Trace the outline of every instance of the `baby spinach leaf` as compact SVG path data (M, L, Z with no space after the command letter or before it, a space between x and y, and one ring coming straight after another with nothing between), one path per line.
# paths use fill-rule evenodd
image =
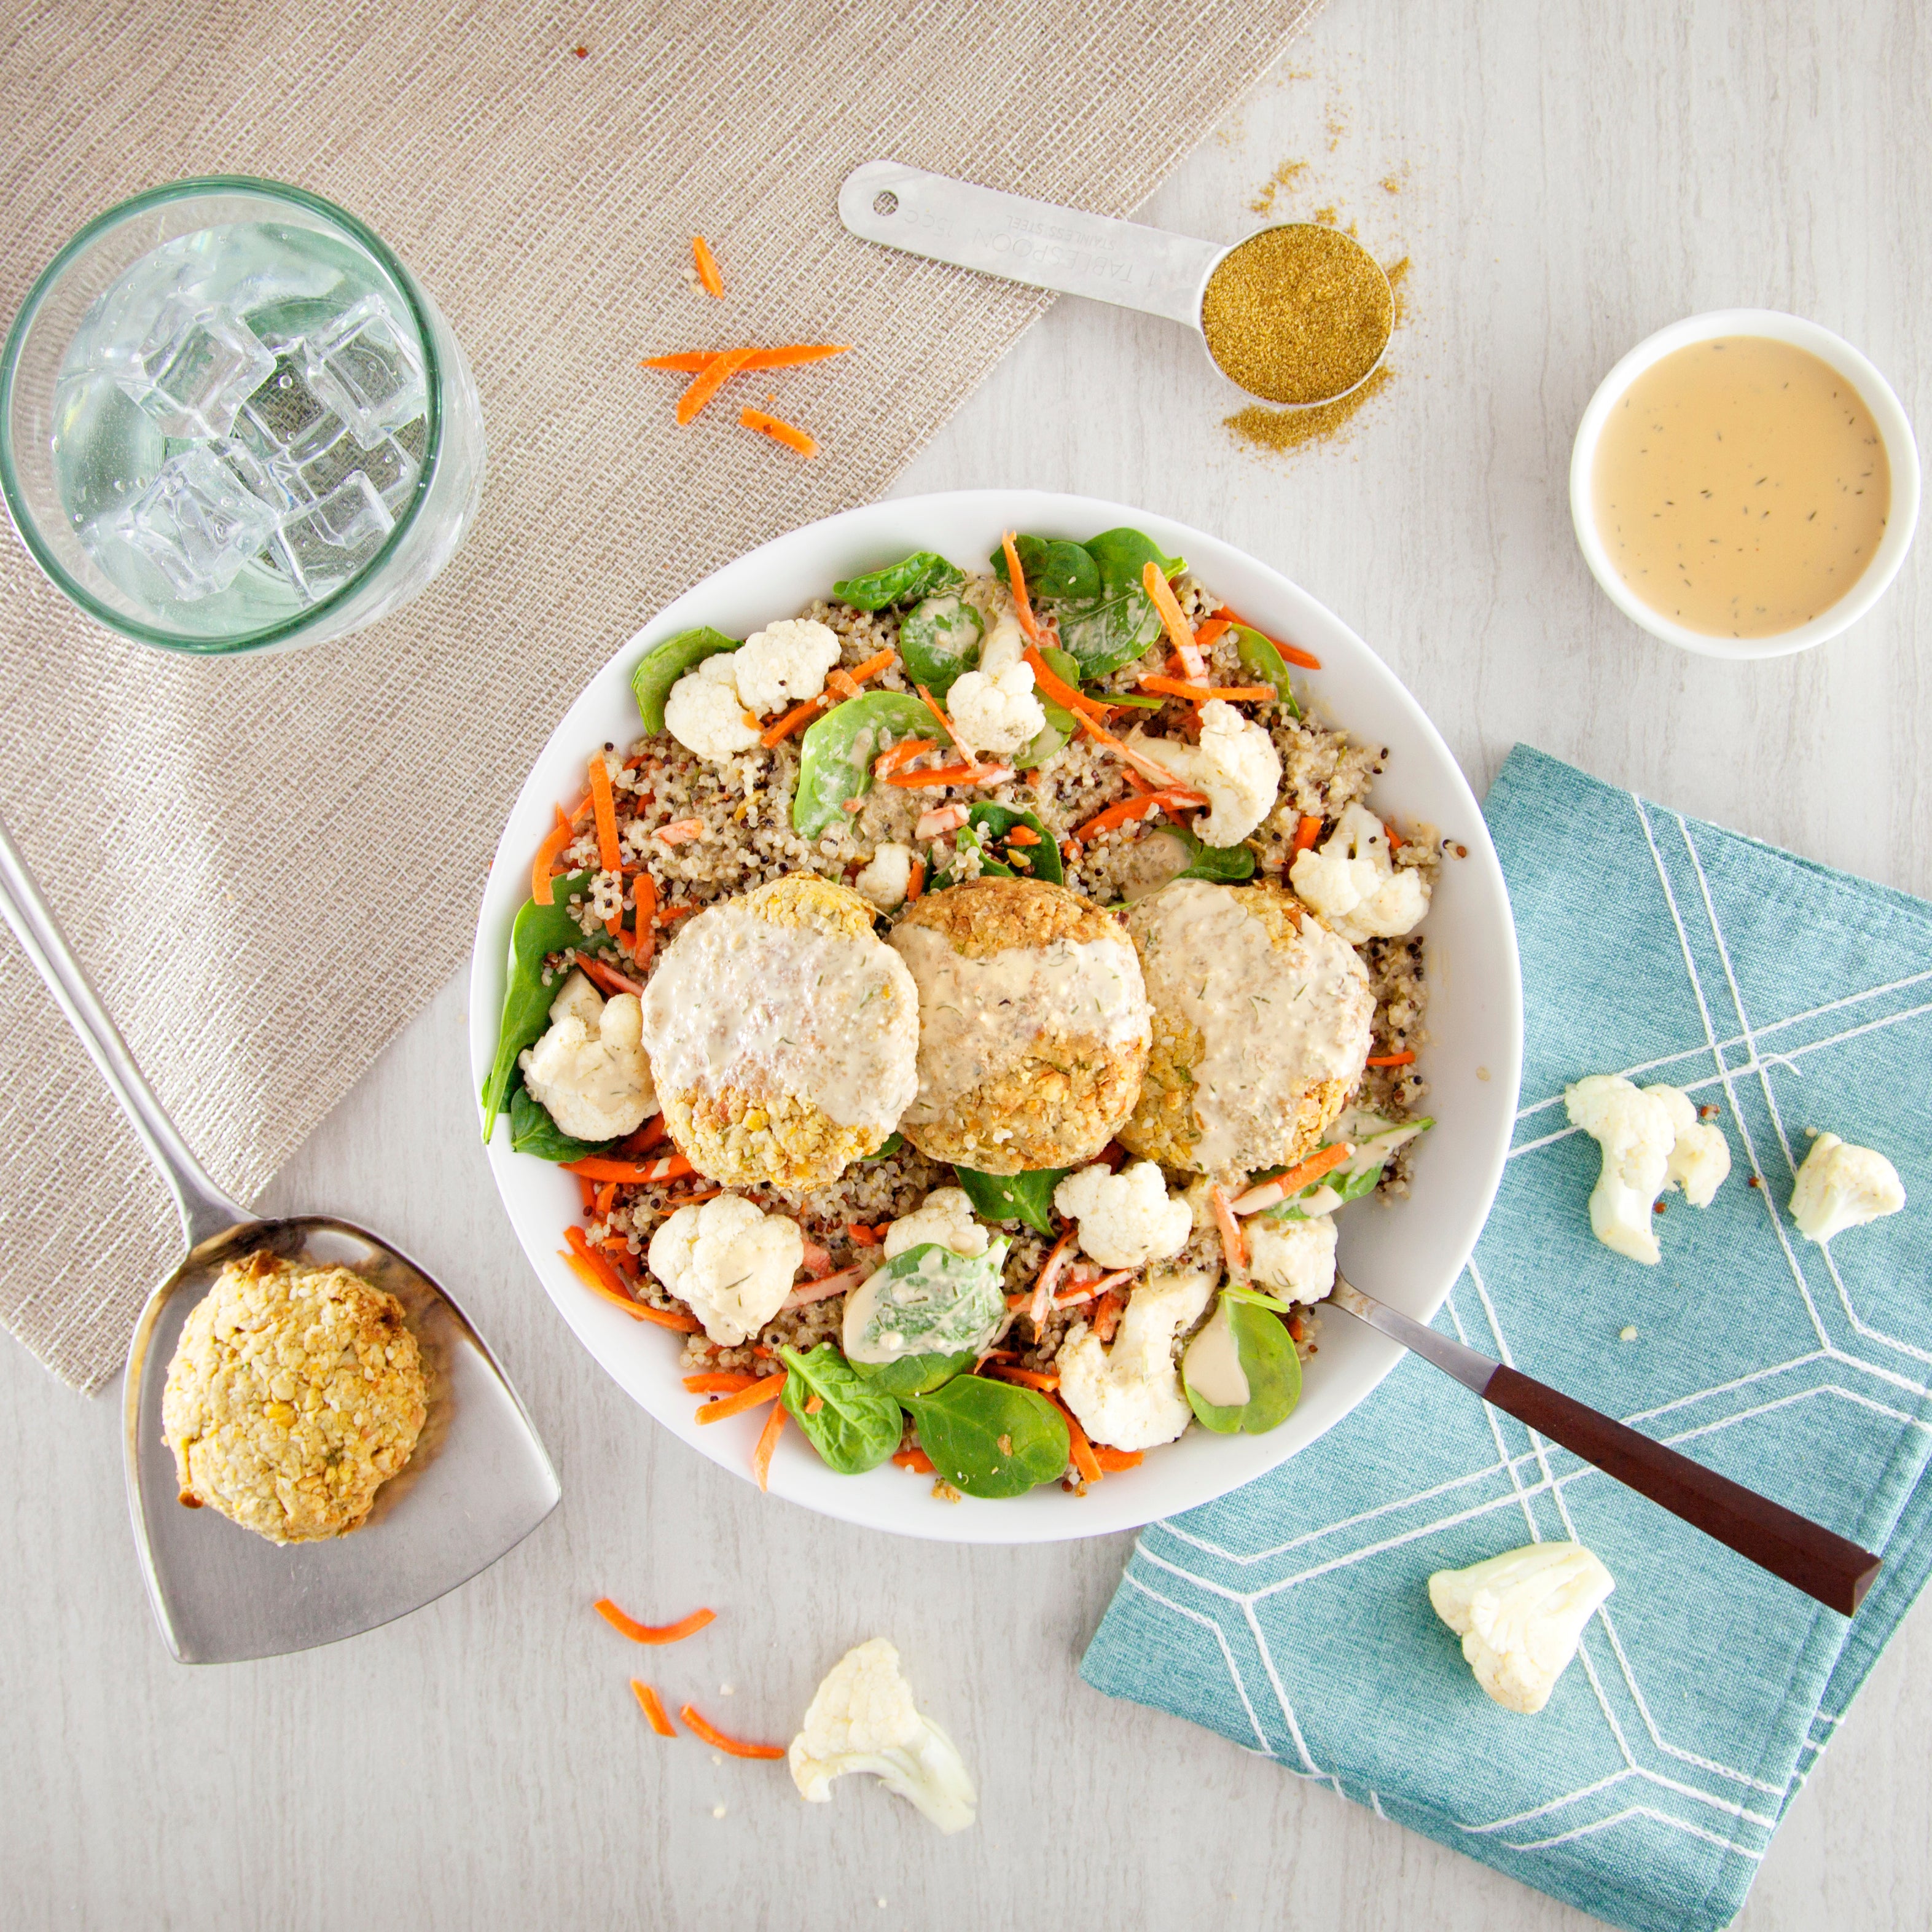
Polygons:
M1188 863L1174 876L1179 878L1207 880L1220 882L1240 882L1252 878L1256 862L1253 851L1244 844L1221 848L1208 846L1186 826L1163 827L1165 835L1179 838L1188 852Z
M962 1374L928 1394L906 1398L923 1448L938 1474L966 1495L988 1499L1013 1496L1061 1475L1068 1464L1070 1440L1065 1419L1055 1406L1036 1391L980 1376Z
M969 808L969 824L994 840L1004 840L1016 826L1025 826L1037 835L1038 844L1008 848L1021 851L1030 864L1025 876L1045 880L1058 886L1064 883L1064 871L1059 847L1042 820L1033 811L980 802ZM1018 868L1006 866L1001 868L1010 876Z
M592 1143L574 1138L559 1128L546 1108L529 1092L519 1076L510 1100L512 1148L515 1151L554 1162L572 1162L604 1153L617 1143L614 1140Z
M858 1376L836 1346L823 1342L806 1355L782 1344L778 1352L789 1370L779 1399L828 1466L840 1474L860 1474L883 1463L898 1449L904 1430L899 1404L892 1396ZM815 1395L820 1404L814 1412L808 1406Z
M956 1175L977 1214L989 1221L1018 1220L1043 1234L1052 1233L1052 1210L1054 1190L1071 1169L1031 1170L1006 1175L991 1174L956 1165Z
M1354 1144L1354 1152L1340 1166L1311 1182L1284 1202L1262 1212L1259 1219L1287 1221L1311 1219L1305 1204L1325 1192L1335 1196L1336 1206L1367 1196L1378 1186L1388 1161L1400 1148L1435 1125L1431 1117L1398 1123L1365 1106L1346 1108L1325 1130L1323 1146L1346 1140ZM1255 1176L1257 1181L1274 1178L1270 1174Z
M1204 1427L1215 1432L1261 1434L1270 1431L1286 1419L1298 1402L1301 1384L1300 1358L1272 1300L1228 1288L1223 1291L1215 1315L1190 1342L1182 1360L1183 1381L1190 1407ZM1189 1364L1195 1348L1220 1339L1214 1332L1223 1323L1248 1384L1248 1400L1243 1405L1218 1406L1205 1400L1189 1380Z
M640 660L632 674L632 688L646 733L656 734L664 730L664 703L678 678L710 656L737 650L740 644L706 626L681 633L652 646Z
M1030 600L1093 597L1099 594L1100 578L1097 566L1088 547L1078 542L1021 535L1016 538L1016 547ZM1011 583L1003 544L991 554L991 566L1003 582Z
M979 612L956 595L929 597L901 620L898 648L908 674L915 686L924 686L941 699L957 678L977 664L983 626Z
M968 1348L952 1353L928 1353L907 1356L890 1364L875 1364L854 1361L849 1365L855 1372L883 1392L900 1399L929 1393L973 1365L976 1356L976 1350Z
M921 550L896 563L833 584L833 598L856 609L870 612L886 607L912 602L956 587L964 582L964 574L939 554Z
M1266 636L1244 626L1234 626L1238 658L1244 670L1258 681L1271 684L1278 693L1280 702L1291 716L1298 719L1303 714L1293 693L1290 670L1275 644Z
M916 1354L950 1354L984 1347L1005 1316L1003 1269L1010 1244L994 1239L980 1256L964 1256L938 1242L921 1243L886 1262L848 1296L844 1318L846 1342L856 1368L863 1370L876 1358L889 1362Z
M493 1134L496 1118L508 1103L519 1054L544 1033L561 980L547 986L542 979L544 962L550 954L566 949L609 950L608 934L586 935L567 904L572 894L583 892L593 874L588 870L556 878L553 883L554 904L545 907L527 900L513 922L510 958L495 1059L482 1091L484 1142Z
M1036 690L1036 694L1046 720L1040 731L1013 756L1016 770L1033 772L1058 754L1071 740L1077 728L1074 714Z
M1096 535L1083 544L1024 536L1017 539L1016 548L1031 596L1049 605L1058 620L1062 644L1088 680L1103 676L1142 655L1161 634L1162 622L1144 588L1142 572L1150 560L1169 578L1185 568L1182 559L1167 557L1142 532L1124 526ZM992 566L1004 580L1006 574L1003 551L994 554Z
M936 736L949 746L952 741L917 698L892 692L866 692L836 706L815 721L804 733L792 814L794 830L806 837L817 837L828 826L841 821L847 801L864 796L873 787L872 764L889 737L895 743L915 736Z
M902 1151L905 1144L902 1136L896 1131L890 1134L880 1148L870 1155L860 1156L863 1160L881 1160Z

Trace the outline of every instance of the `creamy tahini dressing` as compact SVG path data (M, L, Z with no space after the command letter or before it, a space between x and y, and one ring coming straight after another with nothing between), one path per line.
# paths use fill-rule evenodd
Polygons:
M1044 947L1016 946L976 958L961 955L944 934L926 926L901 924L890 940L917 982L920 1023L917 1096L904 1118L914 1126L946 1118L962 1096L1016 1066L1035 1040L1048 1033L1095 1039L1109 1047L1150 1037L1150 1011L1135 952L1126 939L1052 942Z
M739 903L724 903L694 915L670 946L644 994L644 1046L659 1094L716 1093L725 1086L784 1091L811 1101L840 1126L894 1127L916 1090L916 991L904 964L877 939L770 925Z
M1184 1020L1202 1035L1202 1054L1192 1069L1202 1135L1193 1150L1201 1170L1211 1174L1235 1165L1252 1167L1276 1158L1292 1132L1300 1098L1311 1082L1334 1078L1353 1081L1361 1072L1369 1046L1373 1004L1365 967L1352 948L1311 916L1305 920L1293 951L1276 950L1263 920L1245 910L1243 891L1204 881L1178 880L1130 909L1127 923L1140 943L1148 994L1156 1006Z

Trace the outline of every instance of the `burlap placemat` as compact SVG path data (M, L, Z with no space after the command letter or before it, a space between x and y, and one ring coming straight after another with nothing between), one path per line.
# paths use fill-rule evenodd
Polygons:
M0 58L0 184L10 214L0 298L10 316L62 241L98 210L155 182L232 171L298 182L362 214L417 270L467 350L485 401L490 475L478 526L432 590L400 616L336 646L238 663L183 662L110 638L74 615L8 535L0 554L0 672L8 692L0 807L164 1102L224 1184L249 1199L465 956L490 850L529 759L590 670L656 607L706 572L778 531L874 496L1044 305L1046 298L866 246L838 226L836 187L857 162L884 155L1113 214L1134 208L1313 12L1320 0L1184 0L1100 8L1084 0L982 7L920 0L781 0L760 6L453 5L412 0L315 7L71 0L16 14ZM173 1209L77 1045L10 939L0 944L0 1142L8 1150L0 1226L0 1319L64 1381L92 1389L117 1370L143 1294L178 1253ZM738 428L733 410L675 430L670 382L634 366L652 350L802 338L851 342L854 354L783 380L783 410L820 436L823 454L802 463ZM723 304L692 291L683 274L695 230L718 250L730 284Z

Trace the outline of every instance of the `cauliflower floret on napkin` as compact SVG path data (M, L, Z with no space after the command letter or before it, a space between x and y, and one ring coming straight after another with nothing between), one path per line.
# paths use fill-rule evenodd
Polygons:
M1819 1132L1798 1172L1789 1209L1802 1234L1822 1246L1842 1231L1900 1211L1906 1204L1906 1193L1894 1166L1876 1150L1847 1143L1833 1133Z
M624 993L605 1000L580 970L572 970L550 1007L550 1026L518 1059L526 1087L563 1132L582 1141L602 1142L631 1133L659 1108L641 1041L641 1008L637 996Z
M1576 1654L1584 1626L1615 1588L1614 1580L1598 1558L1580 1544L1567 1541L1532 1544L1460 1569L1437 1571L1427 1580L1430 1604L1445 1624L1462 1638L1462 1652L1484 1691L1502 1707L1527 1714L1542 1710L1563 1671Z
M1600 1241L1629 1258L1654 1266L1661 1258L1653 1219L1654 1204L1667 1185L1682 1184L1691 1205L1707 1206L1730 1169L1730 1156L1722 1130L1699 1123L1695 1107L1680 1090L1660 1083L1640 1090L1622 1076L1592 1076L1565 1087L1565 1106L1570 1123L1598 1141L1602 1150L1601 1173L1588 1202L1592 1231Z
M804 1258L804 1237L797 1222L764 1211L743 1198L728 1194L679 1208L652 1234L646 1257L652 1271L666 1288L688 1303L711 1341L724 1346L738 1346L759 1332L782 1306Z

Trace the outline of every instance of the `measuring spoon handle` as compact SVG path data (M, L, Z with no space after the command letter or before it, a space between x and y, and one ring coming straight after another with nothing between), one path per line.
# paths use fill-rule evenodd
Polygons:
M885 159L856 168L842 185L838 207L845 227L856 236L913 254L1028 286L1071 294L1164 317L1198 331L1202 297L1209 274L1225 251L1220 245L972 184Z

